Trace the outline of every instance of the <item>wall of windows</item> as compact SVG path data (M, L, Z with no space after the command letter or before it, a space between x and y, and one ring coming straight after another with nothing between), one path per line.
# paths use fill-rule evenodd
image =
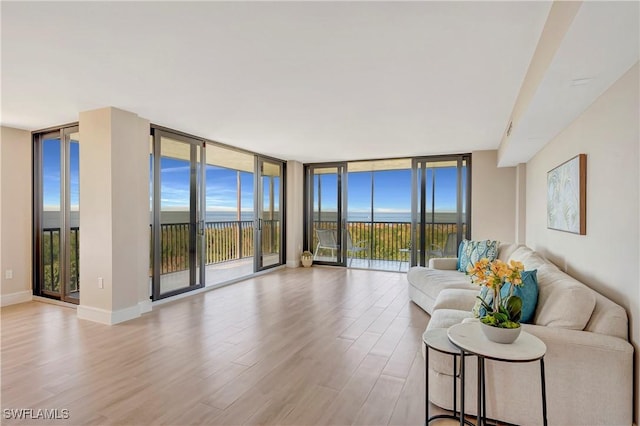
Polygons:
M454 256L460 239L470 236L469 221L470 192L469 155L379 160L324 164L309 164L305 166L305 245L312 252L317 263L386 270L406 271L410 265L425 264L430 257Z
M284 263L284 180L285 166L283 162L154 126L152 130L151 167L151 183L152 232L151 275L154 300L199 288L226 283Z

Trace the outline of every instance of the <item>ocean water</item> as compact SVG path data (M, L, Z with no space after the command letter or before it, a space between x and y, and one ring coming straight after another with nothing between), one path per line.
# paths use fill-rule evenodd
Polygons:
M373 222L390 222L411 223L411 212L374 212ZM228 212L210 211L206 213L206 222L237 221L237 216L236 212ZM429 211L426 218L427 223L432 221L432 218L435 223L456 223L457 219L456 213L450 212L434 212L433 218ZM163 223L181 223L188 222L188 212L174 211L169 212L163 212L162 217ZM347 221L352 222L371 222L371 212L350 212L347 216ZM317 221L336 221L337 217L336 212L322 212L322 214L315 213L314 218ZM241 212L241 221L250 221L254 219L253 212Z
M373 222L411 222L411 212L374 212ZM166 211L162 213L162 223L187 223L190 217L186 211ZM233 212L207 211L205 221L208 222L216 222L237 221L237 213ZM60 218L59 212L48 211L43 213L43 223L45 228L59 228ZM435 212L433 219L434 223L456 223L457 219L456 213L452 212ZM371 212L349 212L347 216L347 221L352 222L371 222ZM315 214L313 219L325 221L336 221L336 212L322 212L322 215ZM245 212L241 212L241 221L251 221L255 218L253 212ZM71 217L71 226L79 226L78 212L72 212ZM427 222L432 222L432 216L430 212L426 216ZM150 223L154 220L150 214Z
M411 212L374 212L373 217L373 222L402 222L411 223ZM426 216L426 221L431 223L432 219L436 223L457 223L457 214L454 212L436 212L432 215L430 211ZM347 221L352 222L368 222L372 221L371 212L348 212L347 217ZM336 212L322 212L320 216L317 212L314 216L314 220L329 221L336 221Z

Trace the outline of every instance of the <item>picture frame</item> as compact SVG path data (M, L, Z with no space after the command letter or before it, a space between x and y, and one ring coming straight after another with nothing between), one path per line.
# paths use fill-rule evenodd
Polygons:
M586 235L586 164L587 158L586 154L579 154L547 172L547 228L550 229L582 235Z

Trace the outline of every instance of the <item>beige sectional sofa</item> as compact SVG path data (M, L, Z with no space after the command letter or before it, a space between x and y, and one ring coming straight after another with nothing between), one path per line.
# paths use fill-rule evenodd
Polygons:
M523 324L523 329L544 341L547 347L545 359L548 414L549 425L628 425L632 424L633 372L633 348L628 339L628 320L626 312L622 307L566 274L546 259L526 246L511 244L500 244L498 258L505 261L513 259L523 262L526 270L537 269L539 296L533 324ZM408 273L410 299L432 316L427 329L446 328L472 317L471 310L479 290L464 273L455 270L457 259L430 259L429 268L413 267ZM490 418L522 425L542 424L539 363L513 364L486 361L487 396L487 413ZM445 409L452 409L452 357L431 351L429 371L430 398L433 403ZM475 358L469 358L466 364L468 381L465 392L465 412L476 414L475 394L476 366Z

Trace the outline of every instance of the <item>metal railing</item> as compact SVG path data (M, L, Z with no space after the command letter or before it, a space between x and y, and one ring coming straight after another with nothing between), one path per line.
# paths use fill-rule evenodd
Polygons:
M370 250L349 252L348 257L364 259L378 260L393 261L407 261L407 251L411 246L411 223L405 222L383 222L349 221L347 225L347 229L351 236L353 244L368 248ZM448 234L457 233L457 223L430 223L425 225L425 233L427 252L444 251ZM314 221L313 241L311 251L315 250L318 241L315 229L337 229L337 223L333 221ZM466 224L463 224L462 235L466 233Z
M232 221L206 222L204 229L205 251L204 255L206 265L215 264L254 257L254 221ZM189 269L189 235L190 227L189 223L161 224L161 274L181 271ZM277 252L280 244L280 220L262 220L262 246L263 254Z
M42 282L44 290L51 292L60 293L60 227L57 228L43 228L42 235L42 256L43 273ZM70 266L69 277L69 292L79 291L79 227L70 227L70 257L69 262Z
M369 249L367 250L347 253L349 257L377 260L407 261L407 250L411 245L411 224L407 222L379 222L351 221L346 223L353 243ZM254 221L240 221L206 222L204 231L205 247L205 261L207 265L254 257ZM186 270L189 266L189 235L190 225L186 223L161 224L161 274ZM53 292L59 292L60 272L60 228L44 228L42 241L43 281L44 289ZM444 248L448 234L457 232L457 224L447 223L426 224L425 234L427 250L439 247ZM262 220L262 249L264 254L277 252L280 244L280 220ZM71 227L70 232L70 291L79 291L79 227ZM316 229L337 229L337 224L333 221L315 221L312 250L316 247L317 241ZM463 236L467 226L463 224Z

